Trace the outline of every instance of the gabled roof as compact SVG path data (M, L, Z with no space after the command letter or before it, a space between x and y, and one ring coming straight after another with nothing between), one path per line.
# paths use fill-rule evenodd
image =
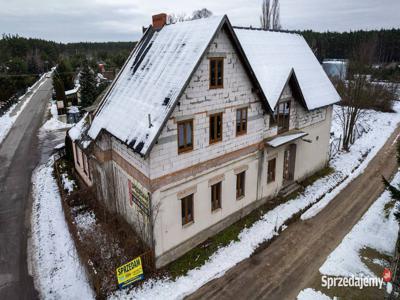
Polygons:
M103 129L142 155L147 155L161 132L207 49L218 31L225 26L236 50L266 109L272 112L286 83L293 77L300 88L301 97L309 110L337 102L340 98L308 46L302 37L292 34L238 29L233 29L227 17L222 16L183 22L165 26L157 32L150 26L130 55L127 61L101 102L88 132L89 137L95 140Z
M235 32L250 64L267 98L269 104L272 109L275 108L284 87L292 71L294 73L305 101L305 105L310 110L336 103L340 101L340 97L310 48L302 36L297 34L241 28L234 28Z
M141 154L145 155L152 144L170 113L204 53L218 30L227 19L225 16L183 22L165 26L159 31L155 31L150 27L136 47L99 108L89 131L89 136L95 139L101 130L105 130Z

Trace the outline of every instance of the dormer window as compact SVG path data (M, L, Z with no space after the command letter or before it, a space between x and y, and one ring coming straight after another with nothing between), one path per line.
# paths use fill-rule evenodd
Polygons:
M278 134L281 133L285 132L289 130L290 118L290 101L279 102L276 108L274 113L276 121L278 128Z
M209 85L210 89L224 88L223 87L223 71L224 59L223 57L220 57L216 58L210 58L210 81Z

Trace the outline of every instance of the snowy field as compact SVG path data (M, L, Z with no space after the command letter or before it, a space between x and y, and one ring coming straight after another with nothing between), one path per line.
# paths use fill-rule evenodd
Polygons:
M39 167L34 171L32 179L33 189L32 232L32 268L35 286L39 291L41 299L55 299L59 300L68 299L94 299L93 293L90 287L84 270L80 263L75 247L74 242L71 237L65 220L57 184L53 176L53 158L47 164Z
M46 75L51 73L52 72L46 73L36 82L36 83L29 88L27 93L19 98L20 102L24 97L27 97L17 112L12 116L11 115L14 111L19 103L19 102L15 104L11 106L7 113L0 117L0 144L4 139L15 122L18 117L32 98L33 96L37 91L44 83L46 79Z
M117 292L109 298L114 299L181 299L211 280L220 277L228 270L241 261L249 257L259 245L277 235L277 228L285 226L285 222L295 214L318 202L303 214L303 218L312 217L325 207L341 189L364 170L368 163L376 154L400 122L400 105L395 105L396 113L389 114L369 111L362 121L363 125L367 130L352 147L349 153L339 152L331 162L334 172L311 185L298 197L271 210L249 228L244 229L239 235L239 240L219 249L202 267L189 271L187 275L178 278L174 281L169 278L146 281L142 287L133 289L128 295L126 290ZM39 167L33 178L35 200L33 216L33 225L36 249L35 261L38 286L44 295L54 295L59 292L58 299L71 298L74 294L68 288L74 286L74 290L80 290L78 299L93 297L79 261L63 215L55 181L51 174L52 162L45 166ZM340 135L336 117L331 127L336 135ZM312 294L323 296L310 289L304 292L305 296ZM50 276L52 266L54 275ZM48 199L59 199L54 202ZM59 281L62 275L63 281Z
M339 276L349 277L353 275L359 277L375 277L376 275L362 261L360 251L365 248L370 248L386 255L392 256L395 249L399 227L398 223L394 216L394 211L392 208L389 212L385 211L385 206L393 201L388 191L385 191L371 206L360 220L345 237L341 243L328 257L319 270L322 275ZM318 291L309 288L300 292L298 296L299 300L307 300L330 299L329 297ZM400 184L400 171L393 179L392 184L396 185ZM385 262L381 260L375 259L372 262L381 266L385 266Z
M277 235L276 228L282 226L295 214L303 210L314 203L320 201L303 214L302 219L306 219L315 215L325 207L342 189L362 172L396 128L400 120L400 106L397 102L395 106L396 113L381 113L369 110L361 121L363 126L367 131L351 148L350 153L340 152L333 158L331 165L335 171L330 175L320 179L310 186L298 197L273 209L265 214L262 219L254 223L252 227L244 229L239 235L239 240L219 249L202 267L189 271L187 275L178 278L174 281L168 278L147 281L142 287L134 289L128 296L125 291L118 291L110 298L115 299L181 299L185 296L190 294L206 283L215 278L221 277L228 270L243 260L249 257L259 245ZM336 114L333 119L332 129L336 137L340 135L340 128ZM339 109L335 105L335 110Z

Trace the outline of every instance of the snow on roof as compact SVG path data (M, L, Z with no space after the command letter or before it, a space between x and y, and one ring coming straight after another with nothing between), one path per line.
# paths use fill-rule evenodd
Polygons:
M297 132L292 132L287 134L281 135L272 139L265 143L268 145L274 148L275 148L288 143L295 140L303 137L309 134L306 133L301 131L295 131Z
M235 28L235 32L255 74L266 96L271 108L274 109L292 69L294 72L300 87L308 109L310 110L332 104L337 102L341 99L308 45L302 36L297 34L249 29Z
M157 31L147 40L148 36L153 32L151 28L147 31L132 53L110 91L106 96L89 130L89 136L95 139L101 130L104 129L142 154L146 153L179 96L182 90L220 25L226 17L209 17L211 18L182 22L164 26L161 31Z
M68 132L69 137L70 135L71 140L75 142L77 140L81 139L82 135L87 127L87 119L88 113L86 113L79 122L74 125Z
M72 114L77 113L79 113L79 108L76 106L70 106L68 109L68 113Z
M80 88L80 84L76 84L74 88L74 89L69 90L65 91L65 94L66 96L77 93L78 92Z

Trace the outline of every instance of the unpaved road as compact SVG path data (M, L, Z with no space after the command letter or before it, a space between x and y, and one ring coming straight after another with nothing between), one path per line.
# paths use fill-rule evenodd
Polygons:
M381 174L387 178L393 176L397 169L395 140L400 133L399 127L392 135L376 156L370 163L363 174L350 183L328 206L315 217L306 221L298 221L290 225L270 246L251 257L243 261L230 270L223 276L210 282L188 297L188 299L261 299L295 299L301 290L310 286L317 275L320 267L324 262L329 254L338 246L344 237L358 221L370 206L384 190L381 178Z
M0 145L0 296L0 300L27 299L33 299L37 298L32 279L28 272L27 257L27 237L30 222L28 218L31 205L30 192L32 171L43 156L43 148L37 136L38 130L43 121L43 116L52 92L52 86L51 79L43 79L46 81L33 96L19 116L7 136Z

